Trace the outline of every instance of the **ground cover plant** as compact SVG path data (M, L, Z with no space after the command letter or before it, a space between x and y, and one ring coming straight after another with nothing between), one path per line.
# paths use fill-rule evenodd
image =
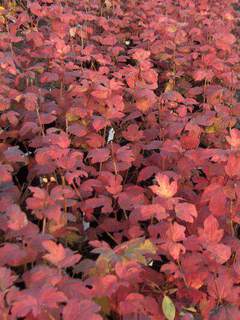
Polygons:
M7 0L1 2L0 13L0 320L165 320L218 320L240 319L240 127L239 76L240 68L238 2L230 0L100 0Z

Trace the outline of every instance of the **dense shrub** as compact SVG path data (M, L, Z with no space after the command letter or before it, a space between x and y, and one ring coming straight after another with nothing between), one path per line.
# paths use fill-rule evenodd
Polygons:
M240 212L240 104L237 100L240 67L238 14L232 0L89 0L54 0L14 1L6 0L0 8L0 218L0 320L16 319L39 320L89 320L112 319L131 320L218 319L223 320L240 319L240 249L239 234Z

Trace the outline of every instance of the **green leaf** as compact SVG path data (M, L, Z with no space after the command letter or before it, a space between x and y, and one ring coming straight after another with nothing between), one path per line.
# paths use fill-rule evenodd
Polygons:
M167 320L173 320L175 319L176 311L175 306L171 299L169 298L171 297L165 296L164 297L162 303L162 308L164 315L165 316Z

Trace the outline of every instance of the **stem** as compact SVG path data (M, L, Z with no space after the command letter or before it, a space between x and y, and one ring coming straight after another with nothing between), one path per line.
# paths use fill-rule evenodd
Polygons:
M43 221L42 230L42 234L45 234L46 226L46 217L44 217Z
M103 137L104 139L102 147L104 147L106 143L106 132L107 126L104 127ZM100 174L102 170L102 162L100 162L99 169Z
M67 210L67 206L65 196L63 193L64 201L64 213L66 219ZM65 188L66 184L64 176L65 175L61 175L62 187Z
M116 161L114 155L113 146L112 142L110 142L111 148L112 157L113 163L115 174L117 177L118 173Z
M39 107L37 104L36 109L36 111L39 124L39 127L40 125L42 135L45 136L44 128L41 122L41 120L39 111Z

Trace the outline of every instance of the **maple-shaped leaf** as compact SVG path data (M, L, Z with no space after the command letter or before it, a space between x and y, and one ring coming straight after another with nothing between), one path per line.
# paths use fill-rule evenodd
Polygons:
M28 223L28 221L26 215L20 208L18 205L13 204L7 209L6 213L9 219L8 222L8 227L12 230L16 231L20 230L25 227Z
M32 2L34 3L30 3L28 6L31 12L36 15L40 17L44 16L44 12L45 13L43 9L38 2Z
M136 49L132 57L134 57L132 58L139 61L143 61L149 58L151 53L150 51L147 51L143 49L139 48L137 49Z
M211 198L209 204L209 209L214 216L223 216L226 214L227 208L227 198L224 192L223 188L218 188L215 193Z
M27 289L16 293L16 295L12 297L12 315L15 317L24 317L31 314L35 317L38 317L42 311L46 310L50 310L59 308L59 304L67 301L67 297L65 296L63 292L58 291L57 288L45 286L41 288Z
M126 131L123 132L123 137L127 140L132 142L137 141L139 141L143 136L143 131L139 129L138 125L134 124L132 124L128 126Z
M25 295L23 296L18 296L19 300L19 302L16 297L16 301L12 304L12 315L16 317L23 317L27 316L31 311L34 316L38 316L40 313L41 312L38 306L37 299L30 295Z
M110 122L106 119L103 117L99 116L95 116L93 122L93 124L92 124L95 130L98 131L104 128L109 125L110 125Z
M81 256L80 254L74 254L70 249L66 249L61 245L63 244L57 244L53 241L49 240L46 240L42 242L43 247L50 253L44 255L43 258L45 259L54 265L61 268L66 268L72 266L78 262L80 260Z
M24 247L20 245L12 243L6 243L1 247L0 248L0 265L18 266L31 262L35 261L37 254L36 250L35 250L30 247Z
M213 310L212 309L210 320L231 320L229 319L235 320L240 319L240 311L238 307L234 305L229 304L229 305L224 304L217 307Z
M95 278L93 289L93 294L98 298L105 296L107 297L111 297L117 290L119 286L118 283L118 279L115 275L111 274L107 274L107 275Z
M236 39L236 38L233 34L226 31L226 32L217 33L214 35L216 46L220 49L228 51L232 50L231 49L231 45L235 43Z
M80 320L78 319L85 320L102 320L102 317L98 314L96 314L100 311L101 307L94 302L86 299L82 300L73 299L68 301L67 305L64 307L63 312L63 320Z
M159 170L160 169L156 166L147 166L145 167L141 170L140 171L138 177L137 182L140 182L148 179L158 172Z
M156 101L156 97L153 91L149 89L145 89L140 91L136 93L136 105L137 109L138 109L144 113L148 111L155 103Z
M166 91L165 89L165 93L163 95L164 98L170 101L172 101L182 103L184 100L183 96L178 92L173 90L168 90Z
M109 96L111 91L107 88L102 85L98 85L91 93L92 96L97 99L102 100L106 100Z
M139 262L143 264L146 264L146 260L145 255L152 255L156 254L157 250L156 247L151 240L147 239L145 241L142 237L138 239L133 239L129 241L123 243L117 246L114 250L116 254L120 255L124 258L128 260L134 260Z
M144 189L138 186L130 186L126 188L125 189L125 190L118 195L118 202L121 208L125 210L131 210L134 208L139 206L140 205L145 203Z
M222 272L217 276L215 275L210 277L207 284L207 287L209 295L215 299L220 300L220 301L227 300L230 295L231 297L232 292L234 288L233 286L234 284L233 278L230 273L226 272Z
M70 140L67 134L68 133L66 133L62 131L60 133L56 133L52 131L48 131L46 137L43 139L46 144L49 145L49 143L54 145L58 145L60 147L64 149L69 147L70 143Z
M122 260L116 263L115 268L116 275L121 279L125 280L129 282L141 282L142 278L142 274L143 270L141 265L136 261L132 261Z
M62 276L57 269L46 265L37 265L30 270L24 273L23 278L27 288L38 288L43 287L46 282L49 286L54 286L60 282L62 278Z
M142 78L143 78L146 83L150 84L152 85L148 88L155 89L156 89L158 85L157 86L158 74L154 69L149 69L147 70L146 70L142 72L141 73Z
M163 318L161 316L159 319L159 306L156 300L152 297L147 295L143 295L139 293L135 292L132 292L125 297L125 299L120 302L119 306L120 314L123 315L123 319L133 320L137 320L137 319L141 320L154 319L159 320ZM135 318L134 314L135 315L136 313L137 317Z
M157 185L150 186L150 188L153 192L154 193L160 197L165 198L167 199L172 197L176 194L177 190L177 182L175 181L170 182L170 180L168 176L163 174L159 174L161 173L157 174L155 178L156 178Z
M170 224L170 226L166 232L166 235L168 239L174 241L174 242L181 241L185 239L185 233L186 227L183 226L176 222L172 223L174 224Z
M106 190L110 193L114 195L115 195L121 192L122 190L122 176L118 175L116 175L111 176L111 180L110 178L109 181L107 187L106 185Z
M225 168L225 172L226 172L228 176L232 177L236 176L240 176L240 155L238 154L232 154L234 153L230 154L226 165Z
M224 232L224 230L223 229L219 229L219 225L218 221L213 215L209 215L204 221L204 228L198 228L198 232L201 240L202 239L205 242L210 244L213 243L219 243L223 236Z
M25 100L25 104L24 105L27 110L30 111L36 110L36 109L38 102L38 98L36 94L32 93L29 92L24 95Z
M104 162L108 160L110 156L110 150L107 148L98 148L100 149L95 149L91 150L88 154L88 158L91 158L91 163L96 164L94 163Z
M223 264L228 261L231 256L231 249L229 246L219 243L221 244L212 244L207 246L207 252L211 258L215 260L218 264Z
M134 161L134 156L133 152L130 148L129 146L123 146L119 148L118 148L116 152L116 157L118 161L120 161L130 163Z
M19 149L19 146L10 146L12 147L8 147L8 149L3 152L4 155L7 161L12 162L21 162L26 163L27 161L27 159L23 152Z
M56 116L54 114L48 113L44 112L46 113L41 112L39 115L39 118L42 125L47 124L49 124L55 121L56 120Z
M184 149L194 149L198 147L200 142L199 135L199 134L193 131L189 131L186 135L181 136L180 140L181 144Z
M230 136L226 136L226 139L233 149L239 149L240 145L240 130L234 128L230 130Z
M208 74L208 70L203 69L199 69L195 71L193 75L193 77L195 81L201 81L207 78Z
M186 250L184 246L180 242L186 239L185 232L186 228L176 222L173 222L175 223L169 225L169 228L168 228L164 237L164 243L160 246L169 253L175 260L179 259L179 257L181 253L185 253Z
M198 214L197 215L197 211L195 205L188 203L178 203L175 207L175 211L178 218L184 221L192 223L194 222L194 218L196 218Z
M62 223L61 222L62 215L61 206L57 205L52 205L51 207L51 205L49 206L45 209L44 209L43 213L45 217L46 217L50 220L52 220L56 222L58 224Z
M101 195L101 196L93 198L88 199L83 203L82 207L81 207L84 212L88 212L90 208L90 212L93 212L93 209L97 208L102 207L101 211L104 213L107 213L112 212L112 199L109 197Z
M133 210L130 216L130 222L133 223L137 222L138 221L145 221L154 217L155 217L160 221L168 217L169 216L167 212L166 214L166 210L162 205L158 204L150 204L148 205L142 205Z

